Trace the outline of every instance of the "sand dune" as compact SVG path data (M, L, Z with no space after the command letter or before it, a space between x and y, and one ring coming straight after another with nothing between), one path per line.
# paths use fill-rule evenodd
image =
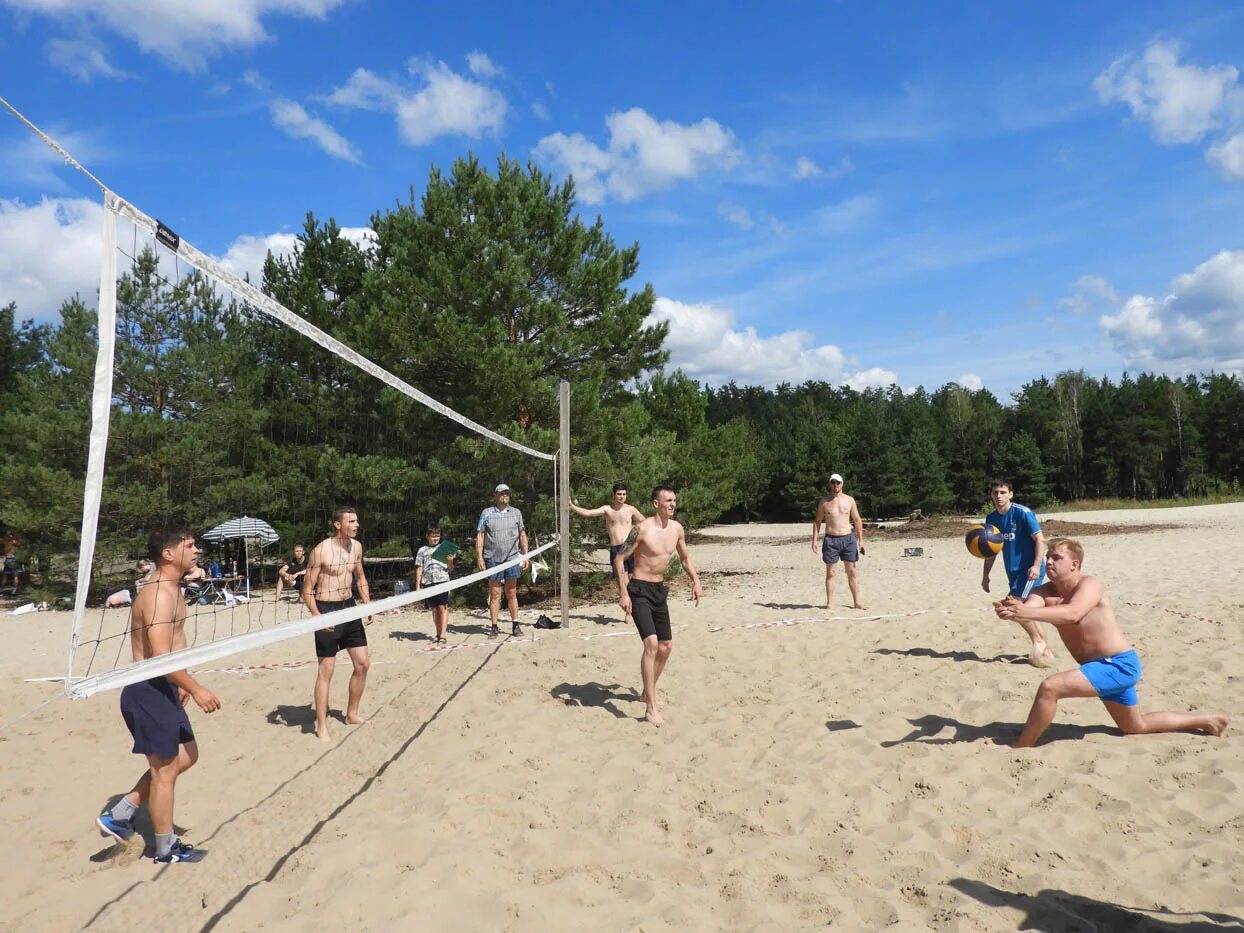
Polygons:
M58 674L64 665L67 613L0 617L8 633L0 667L0 748L0 803L14 838L0 853L0 930L337 930L792 930L796 929L1083 930L1235 929L1244 923L1244 739L1175 735L1123 738L1097 701L1067 701L1041 747L1022 753L988 748L979 739L1018 730L1042 673L1023 662L1024 634L993 616L979 585L980 565L954 539L875 541L860 565L868 612L850 611L844 583L829 619L823 609L822 569L800 525L725 528L692 550L705 575L706 596L697 610L680 589L674 593L675 650L662 685L670 725L658 731L638 721L638 640L611 604L578 607L569 630L488 644L477 618L451 614L451 651L424 651L431 622L424 611L384 617L370 628L374 661L361 727L334 722L338 742L326 748L310 734L311 667L202 676L226 705L212 718L191 710L203 759L178 785L177 823L210 855L199 865L167 866L118 855L93 832L92 819L105 799L126 790L140 769L111 693L74 704L59 698L59 684L24 684L23 678ZM1142 709L1210 709L1240 716L1244 569L1216 545L1244 534L1244 504L1195 509L1067 514L1073 522L1177 524L1174 530L1088 538L1086 570L1104 578L1145 664ZM311 646L300 639L219 665L304 661ZM338 676L333 700L344 703L345 676ZM911 545L925 548L922 559L900 556Z

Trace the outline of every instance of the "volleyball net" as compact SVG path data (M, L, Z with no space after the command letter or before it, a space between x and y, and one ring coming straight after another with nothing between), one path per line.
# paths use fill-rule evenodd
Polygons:
M560 441L557 425L489 428L455 411L268 294L106 188L91 420L66 691L81 698L368 616L388 613L520 567L557 545L563 514L557 454L545 451ZM181 625L185 644L168 654L133 662L131 630L135 603L147 614L157 586L174 586L186 619L154 618L153 625ZM333 512L344 506L357 516L362 568L372 601L313 616L305 604L296 544L319 573L320 590L363 596L349 539L334 537ZM149 530L182 527L197 537L203 559L182 580L152 582L144 545ZM488 568L475 569L476 524L499 482L511 487L511 509L521 511L527 547L523 550L514 518L499 523L503 541L489 543ZM432 526L459 548L458 560L418 561L425 531ZM565 438L568 391L562 386L560 431Z

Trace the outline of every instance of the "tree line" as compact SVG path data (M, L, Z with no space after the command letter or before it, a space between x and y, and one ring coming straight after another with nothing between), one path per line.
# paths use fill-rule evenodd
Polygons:
M1244 385L1234 376L1092 378L1080 372L1033 380L1006 406L988 392L949 384L935 391L857 390L812 382L797 387L702 386L679 371L666 373L666 325L648 323L655 298L651 285L638 285L639 245L617 245L599 220L586 224L576 211L573 185L503 157L491 173L472 158L457 159L448 175L433 169L423 194L372 216L370 241L353 242L333 222L307 217L293 255L267 258L261 288L296 313L447 406L532 448L552 452L557 444L557 383L572 382L572 487L581 501L604 502L614 481L626 480L640 506L659 481L679 489L679 513L691 527L729 518L791 519L810 516L830 471L842 472L869 517L978 509L990 474L1010 475L1025 503L1098 496L1152 498L1238 490L1244 476ZM116 362L99 543L103 559L133 557L149 527L174 521L199 530L240 514L266 518L288 543L324 535L334 506L358 507L369 552L403 554L430 523L466 539L496 482L508 482L531 527L550 534L555 526L552 465L486 440L381 383L194 274L176 277L153 251L145 251L119 276ZM80 524L97 334L95 312L80 296L65 300L57 323L22 321L15 306L0 307L0 476L0 528L64 554L75 548Z

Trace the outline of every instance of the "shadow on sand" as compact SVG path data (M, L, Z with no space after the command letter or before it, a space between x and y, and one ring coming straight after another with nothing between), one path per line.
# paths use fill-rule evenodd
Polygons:
M947 882L951 887L989 907L1006 907L1023 912L1025 916L1015 929L1041 931L1045 933L1069 933L1073 931L1097 931L1101 933L1165 933L1169 931L1188 933L1244 929L1244 920L1236 916L1209 912L1184 913L1126 907L1053 889L1044 889L1033 895L1007 891L982 882L957 877Z
M907 735L899 739L881 742L882 747L887 748L914 742L924 744L951 744L977 742L987 738L997 741L1009 741L1018 737L1023 727L1023 723L994 722L979 726L960 722L951 718L932 714L907 721L914 727ZM1056 723L1049 726L1042 736L1040 744L1058 741L1081 739L1090 734L1122 735L1117 728L1102 726L1082 726ZM950 734L942 736L943 732L948 730Z
M299 728L303 734L315 734L315 712L313 707L309 705L280 705L275 709L266 715L266 719L269 724L294 728ZM346 720L343 711L329 709L328 718L345 724Z
M947 659L959 662L997 663L1018 664L1028 665L1028 657L1010 654L1002 654L989 658L983 657L971 651L954 651L944 652L926 648L915 647L902 649L892 648L883 648L875 649L873 653L884 655L899 655L915 657L925 657L937 659Z
M618 702L638 702L641 694L633 688L625 688L618 684L605 685L597 682L590 682L582 684L561 683L551 690L550 695L569 706L592 707L601 708L608 711L616 718L632 718L614 704Z

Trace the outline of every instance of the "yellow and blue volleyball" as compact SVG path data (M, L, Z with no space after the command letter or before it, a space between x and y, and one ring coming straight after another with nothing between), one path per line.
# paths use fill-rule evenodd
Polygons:
M970 553L979 558L984 559L995 556L1002 550L1004 540L1001 531L992 525L979 524L973 526L965 536L965 543Z

